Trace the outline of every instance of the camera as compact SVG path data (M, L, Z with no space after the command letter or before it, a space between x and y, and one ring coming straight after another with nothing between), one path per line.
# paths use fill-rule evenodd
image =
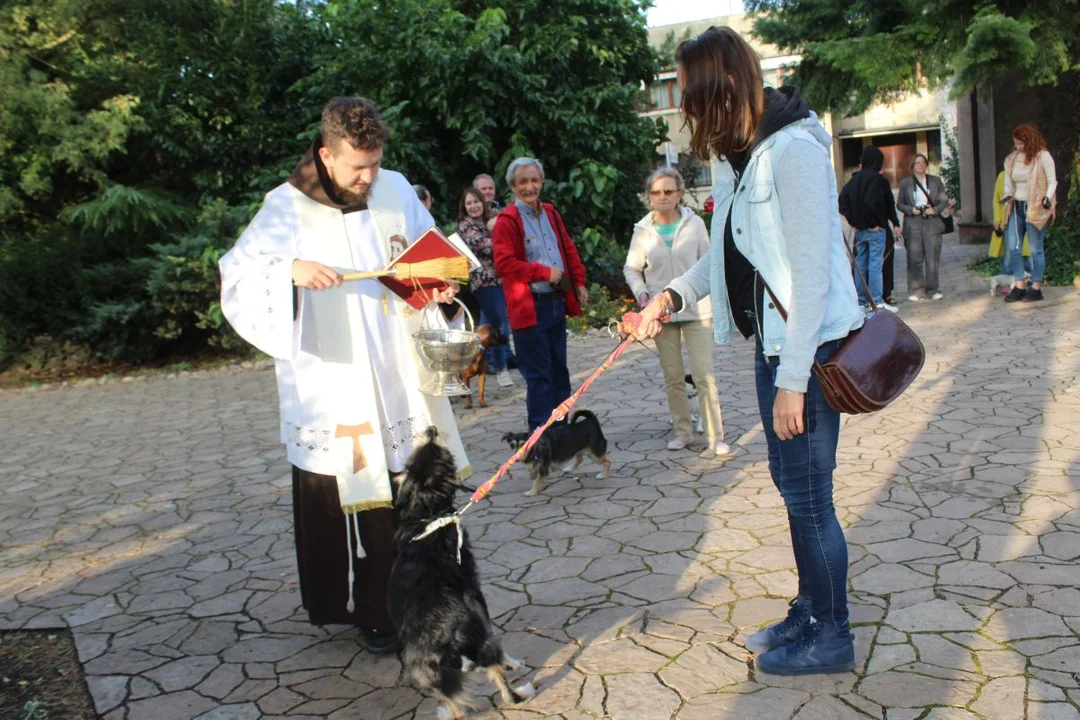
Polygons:
M927 205L920 205L915 207L915 211L916 210L921 214L925 214L928 207Z
M1049 198L1048 197L1044 197L1042 203L1042 207L1048 211L1051 207L1051 203Z

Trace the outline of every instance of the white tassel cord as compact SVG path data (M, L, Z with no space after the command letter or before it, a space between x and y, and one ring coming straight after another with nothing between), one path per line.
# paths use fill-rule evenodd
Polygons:
M366 552L362 545L359 530L359 525L358 518L354 513L353 520L356 548L356 557L359 559L364 559L367 557Z
M354 584L355 576L353 562L352 533L350 526L353 521L351 513L345 513L346 521L346 536L348 552L349 566L348 575L347 612L352 613L355 609L355 604L353 595L354 591Z
M416 542L429 536L435 532L452 524L456 525L457 535L457 561L460 566L461 560L461 550L463 543L463 532L460 514L455 513L429 522L422 533L413 538L411 542Z

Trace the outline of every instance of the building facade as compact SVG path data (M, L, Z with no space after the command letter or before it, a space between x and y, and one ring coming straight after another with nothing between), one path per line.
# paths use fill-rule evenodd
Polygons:
M943 143L942 127L953 127L965 120L964 114L943 90L927 90L891 104L876 104L861 114L849 117L821 113L821 121L833 138L833 163L839 185L845 183L858 168L863 146L872 144L880 148L886 157L884 172L896 191L901 180L911 174L911 161L917 152L929 157L931 173L939 174L947 143ZM676 165L688 183L688 204L700 207L710 193L711 181L709 169L688 152L689 135L683 126L678 108L680 99L672 57L671 64L646 91L648 105L642 115L662 118L668 126L669 143L657 147L656 166L667 164ZM656 27L649 30L651 44L659 50L673 47L673 43L692 37L711 26L729 26L748 39L761 58L763 77L768 85L779 86L788 70L799 62L799 56L784 53L776 47L759 41L751 35L753 20L747 14L716 17L701 21Z

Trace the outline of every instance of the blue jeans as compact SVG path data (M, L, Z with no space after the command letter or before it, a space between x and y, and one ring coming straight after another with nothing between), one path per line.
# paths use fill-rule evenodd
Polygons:
M882 272L886 241L886 233L884 229L877 230L856 230L856 258L858 270L865 279L875 303L879 305L883 303L883 277ZM869 300L866 295L866 289L861 280L856 279L856 286L860 304L869 304Z
M1001 258L1001 274L1011 274L1009 265L1010 259L1009 252L1005 251ZM1030 256L1023 256L1023 268L1026 274L1031 274L1032 270L1032 264ZM1022 240L1021 242L1021 254L1022 252Z
M510 343L510 332L504 291L501 287L495 286L477 288L473 293L480 307L481 311L479 323L484 324L489 324L497 328ZM509 344L490 348L485 353L488 367L495 372L503 371L507 367L506 359L509 353Z
M1015 200L1012 213L1005 231L1005 241L1008 261L1006 273L1012 275L1018 282L1024 279L1024 261L1022 255L1022 241L1026 230L1030 249L1031 279L1033 283L1043 283L1046 263L1044 246L1046 227L1041 229L1027 222L1027 202Z
M549 418L553 410L571 394L570 378L567 366L567 326L564 300L559 293L533 294L537 319L536 325L525 329L513 331L514 343L519 370L526 381L526 399L528 427L530 431L545 423Z
M773 428L773 408L777 391L775 383L780 358L764 356L759 338L756 355L756 384L758 403L767 442L770 474L785 503L799 582L798 595L811 598L811 612L817 620L833 624L842 632L847 632L849 616L846 591L848 560L846 541L833 504L833 478L839 434L840 415L827 404L815 375L811 375L805 396L804 432L788 441L780 441ZM819 347L816 357L822 363L837 351L840 342L832 341Z

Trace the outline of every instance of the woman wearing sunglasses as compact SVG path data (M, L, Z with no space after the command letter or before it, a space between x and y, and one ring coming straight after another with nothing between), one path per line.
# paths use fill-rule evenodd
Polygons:
M835 353L843 339L866 320L859 306L842 234L835 174L830 162L831 139L795 88L763 89L759 58L744 39L728 27L713 27L679 47L676 57L684 117L691 131L690 147L700 158L713 158L714 209L711 253L653 298L642 312L642 335L657 335L663 317L710 296L717 341L725 342L734 331L756 339L756 390L771 475L786 508L798 581L798 592L785 619L746 638L746 647L756 653L757 671L786 675L849 671L855 662L847 599L848 551L833 503L833 482L840 426L840 415L828 405L812 366L815 359L823 363Z
M645 307L651 297L660 292L675 278L688 271L699 259L708 255L710 241L704 222L692 211L681 204L685 188L682 176L672 168L660 168L651 174L646 184L645 200L651 210L635 227L624 269L624 276L640 306ZM694 431L682 356L682 342L687 346L694 385L697 389L703 429L708 439L707 454L726 455L731 451L724 439L721 411L712 367L712 313L710 301L706 298L674 315L655 340L659 355L674 433L667 446L669 450L681 450L691 442Z

